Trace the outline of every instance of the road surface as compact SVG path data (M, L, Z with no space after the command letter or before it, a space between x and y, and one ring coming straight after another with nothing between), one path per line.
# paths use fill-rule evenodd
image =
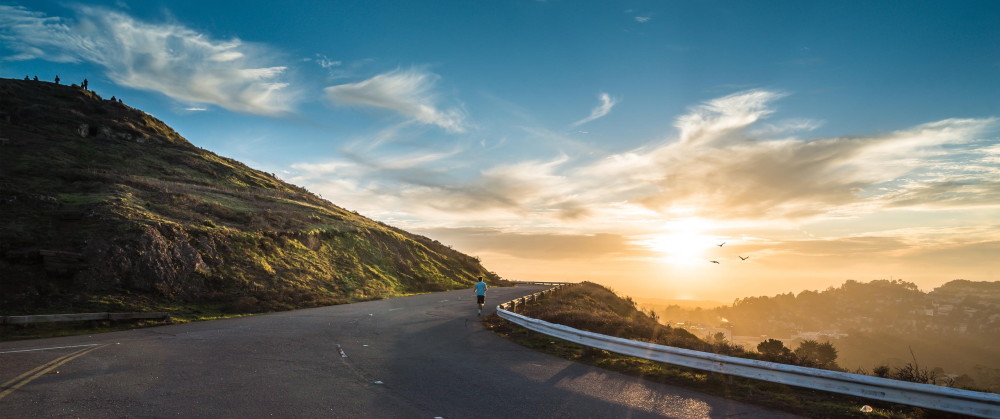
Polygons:
M327 307L93 335L0 343L0 418L172 418L342 417L347 418L644 418L648 417L717 418L791 417L783 413L599 369L530 350L491 334L479 321L472 289ZM496 304L541 290L545 286L490 288L484 315L492 313Z

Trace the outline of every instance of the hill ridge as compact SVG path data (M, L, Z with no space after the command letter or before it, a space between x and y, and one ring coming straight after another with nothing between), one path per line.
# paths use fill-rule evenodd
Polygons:
M336 303L469 286L482 274L492 283L500 278L482 267L478 260L426 237L416 235L346 210L306 190L233 160L194 146L166 124L144 112L77 87L44 82L0 79L0 173L0 204L10 216L0 221L0 277L7 291L0 299L0 313L20 314L70 308L127 309L144 301L223 303L238 311L260 311Z

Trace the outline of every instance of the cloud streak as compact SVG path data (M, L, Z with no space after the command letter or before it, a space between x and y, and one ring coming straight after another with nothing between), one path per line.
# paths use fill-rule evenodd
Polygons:
M377 75L364 81L327 87L324 91L327 98L333 105L371 107L389 110L422 124L435 125L453 133L466 132L465 115L457 109L442 109L436 105L436 97L433 90L440 76L418 69L408 70L397 70Z
M587 117L571 124L571 126L576 127L597 119L601 118L609 114L613 107L616 105L617 101L608 94L602 92L599 96L600 104L592 110L590 115Z
M556 260L561 259L591 259L612 256L638 250L623 236L612 234L576 235L547 233L513 233L491 228L436 228L434 229L418 230L418 233L436 237L448 243L454 243L461 248L474 252L495 252L528 259Z
M610 156L580 170L580 176L610 179L607 186L622 193L622 197L660 211L682 208L696 208L705 216L724 218L761 218L774 217L797 218L836 214L884 206L888 201L901 203L893 194L905 190L897 183L906 176L922 176L932 160L970 151L965 144L997 125L995 119L951 119L919 125L913 128L880 135L827 138L805 140L793 138L778 139L754 138L748 135L754 125L772 113L771 103L785 95L775 92L752 90L705 102L677 119L678 138L660 147L646 147ZM965 180L977 186L965 190L936 182L960 198L951 201L957 205L980 199L978 194L995 187L988 177L980 174L967 174ZM938 170L955 174L954 169L937 165ZM932 196L934 191L924 191L924 196Z
M75 19L51 17L20 7L0 6L0 38L14 54L3 58L7 60L26 60L35 59L72 63L87 62L99 65L113 82L127 87L158 92L182 102L216 105L237 112L271 115L288 111L294 98L281 78L287 68L283 66L263 65L262 51L237 39L219 40L177 24L155 24L139 21L125 14L104 8L81 6L74 7Z
M366 163L362 176L382 194L392 191L394 208L403 208L439 222L487 225L564 225L578 232L596 232L612 224L617 232L642 231L650 226L644 220L669 218L677 214L720 220L791 221L802 222L818 218L855 216L892 208L961 208L996 205L1000 200L1000 184L995 162L1000 160L1000 150L994 141L978 138L998 126L996 119L946 119L884 134L802 139L789 134L811 130L819 124L810 120L788 120L769 125L765 120L775 112L774 103L787 94L762 90L750 90L706 101L693 107L675 119L676 132L657 143L589 160L564 154L545 160L497 163L457 176L451 171L476 157L459 151L426 161L410 157L402 160L416 162L401 171L386 163ZM451 162L451 168L437 170L445 162Z

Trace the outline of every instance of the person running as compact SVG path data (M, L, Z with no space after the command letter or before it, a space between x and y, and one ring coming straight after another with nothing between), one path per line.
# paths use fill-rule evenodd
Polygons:
M484 281L482 276L479 277L479 282L474 285L474 289L476 293L477 298L478 310L478 315L482 316L481 315L482 309L484 305L485 301L485 296L487 288L487 285Z

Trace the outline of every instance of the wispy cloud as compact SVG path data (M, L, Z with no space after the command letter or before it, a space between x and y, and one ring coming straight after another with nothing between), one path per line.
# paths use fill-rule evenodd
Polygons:
M647 16L636 16L635 19L635 21L641 23L645 23L651 20L651 17Z
M727 139L739 140L741 136L727 135L747 127L774 112L767 105L771 102L784 96L786 94L758 89L734 94L708 101L691 109L689 113L678 118L674 125L680 130L680 143L700 142L705 143Z
M419 234L425 234L474 252L496 252L528 259L541 259L545 260L562 259L590 259L631 252L639 250L621 235L608 234L577 235L553 233L524 233L508 232L493 228L436 228L415 230Z
M812 131L822 126L824 122L816 120L798 118L800 119L791 119L778 121L774 123L765 123L748 130L748 136L752 138L775 138L786 135Z
M334 105L375 107L390 110L420 123L438 126L450 132L463 133L467 130L464 113L457 109L441 109L436 103L436 96L433 90L440 76L420 69L410 69L408 70L396 70L378 75L364 81L327 87L325 91L327 99Z
M919 208L934 209L956 207L994 207L1000 204L1000 169L997 153L1000 148L993 140L968 143L946 148L924 156L920 160L920 169L885 187L885 193L879 196L880 202L889 207Z
M316 54L316 58L311 60L321 67L328 70L342 66L343 62L339 60L332 60L326 56L320 54Z
M566 156L560 156L552 160L544 161L529 161L512 164L499 165L482 171L477 179L412 191L411 197L422 200L439 211L453 211L464 212L487 211L494 209L502 209L517 216L532 215L541 207L554 218L575 218L585 214L586 210L576 203L571 195L563 195L553 192L573 190L572 180L558 173L559 168L569 160Z
M795 132L808 132L819 124L811 120L785 120L767 124L766 119L776 111L774 103L787 94L757 89L716 98L697 105L675 119L676 131L663 139L629 151L593 157L595 150L579 150L549 159L493 163L475 171L452 171L476 159L465 151L397 157L406 167L394 166L382 158L351 157L364 173L338 172L377 194L377 207L359 198L358 203L371 211L397 207L445 225L476 223L487 226L562 225L577 231L598 232L603 225L623 234L650 228L646 220L668 218L680 213L717 220L754 220L758 222L802 222L819 218L857 216L895 208L963 208L995 205L1000 201L997 162L1000 156L995 140L978 139L998 125L996 119L948 119L881 134L805 139L794 137ZM310 187L323 175L303 181Z
M660 210L682 207L699 208L703 215L722 218L803 217L838 214L885 205L886 200L900 204L897 195L906 189L902 179L922 174L929 169L928 164L934 160L969 152L967 143L996 125L995 119L948 119L886 134L801 140L795 138L773 139L749 137L753 125L774 111L770 104L784 94L760 90L752 90L708 101L677 119L678 139L663 146L610 156L603 161L584 169L592 176L602 176L630 186L628 198ZM966 174L964 179L976 187L956 188L956 184L937 182L938 186L963 199L954 199L955 204L977 199L975 195L995 187L986 175ZM938 171L956 174L955 169L935 164ZM934 191L928 190L920 195L934 195Z
M592 110L589 116L570 125L576 127L605 116L608 115L617 102L615 98L612 98L608 93L601 93L599 96L600 104Z
M293 166L297 172L289 179L295 183L303 184L326 195L346 197L341 202L348 207L364 208L381 213L383 217L398 215L396 209L402 209L411 216L418 213L431 218L452 217L459 213L471 217L485 217L512 223L523 222L527 218L573 219L585 215L586 211L571 194L563 195L556 191L572 192L574 183L568 178L555 172L569 159L565 156L545 161L532 161L500 165L483 170L468 179L457 178L448 174L444 160L459 156L458 152L437 154L431 153L370 158L344 151L345 159L316 164L297 164Z
M0 6L0 38L15 54L3 58L7 60L41 59L57 62L89 62L101 66L112 81L123 86L159 92L182 102L216 105L233 111L260 114L276 114L288 111L295 97L286 89L289 84L280 80L287 68L283 66L261 65L265 60L261 49L246 44L238 39L218 40L178 24L154 24L137 20L123 13L98 7L74 6L75 18L49 17L22 7Z

